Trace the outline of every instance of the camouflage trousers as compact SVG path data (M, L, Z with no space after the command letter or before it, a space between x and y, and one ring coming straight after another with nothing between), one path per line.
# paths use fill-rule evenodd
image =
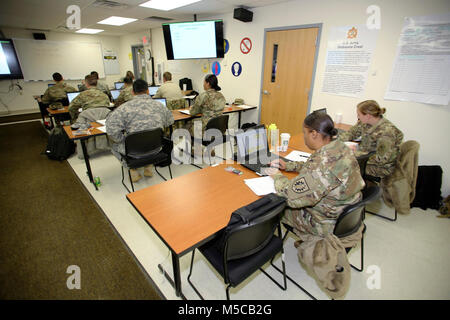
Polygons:
M365 173L369 175L381 178L383 178L390 175L394 172L395 167L393 166L382 167L374 165L374 164L367 163Z
M302 238L302 234L308 234L317 236L321 237L325 237L329 234L333 234L335 223L321 223L314 219L312 215L305 211L301 209L296 209L288 208L283 212L282 222L287 224L293 227L296 235Z

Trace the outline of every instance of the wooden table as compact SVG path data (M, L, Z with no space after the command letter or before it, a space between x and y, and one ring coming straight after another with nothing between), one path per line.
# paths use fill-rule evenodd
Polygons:
M58 116L66 115L69 114L68 106L64 106L63 108L54 110L55 109L48 108L46 109L50 117L53 124L54 125L56 125L56 121L54 121L54 118L58 118Z
M247 169L236 163L232 164L223 163L217 166L205 168L171 180L131 193L126 196L128 200L151 228L171 251L174 280L164 271L161 265L157 265L175 289L176 295L184 298L182 292L179 259L184 255L212 239L217 233L227 225L233 211L260 198L244 184L244 179L259 177L252 171ZM242 176L224 170L230 165L242 171ZM282 172L291 179L298 173L293 172ZM285 153L280 153L282 156L288 154L292 149ZM184 190L181 196L180 190Z
M87 172L90 182L94 184L96 190L98 191L97 185L94 182L93 176L89 160L89 156L86 148L85 141L91 137L103 135L107 134L101 130L95 129L103 125L96 122L91 122L92 127L89 134L79 135L74 135L71 126L63 126L64 129L70 140L74 141L79 140L81 144Z

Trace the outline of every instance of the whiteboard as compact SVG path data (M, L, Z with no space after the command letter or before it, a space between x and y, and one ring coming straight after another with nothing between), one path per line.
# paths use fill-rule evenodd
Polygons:
M101 43L71 42L60 42L43 40L21 39L13 39L16 51L18 56L25 81L52 80L52 74L59 71L66 80L77 80L84 79L86 75L93 71L97 71L100 79L105 77Z

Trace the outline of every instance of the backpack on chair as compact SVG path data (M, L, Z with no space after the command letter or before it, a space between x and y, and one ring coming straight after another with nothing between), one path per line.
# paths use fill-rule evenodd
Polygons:
M65 160L75 152L75 143L69 139L63 128L59 127L55 127L49 134L48 143L46 148L45 153L49 159L54 160L58 160L60 161Z

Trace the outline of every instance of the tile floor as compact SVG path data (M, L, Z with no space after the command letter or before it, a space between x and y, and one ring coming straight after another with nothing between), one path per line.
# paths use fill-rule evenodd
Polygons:
M365 235L364 271L360 273L352 269L350 289L344 299L450 299L450 219L437 218L438 212L430 209L426 210L413 208L408 216L400 215L395 223L368 214L366 218L367 231ZM91 165L94 175L101 178L102 184L97 192L86 176L85 162L74 155L68 160L74 171L98 204L131 251L167 299L177 299L171 286L156 266L161 263L168 272L172 273L170 252L126 199L126 190L121 183L121 168L118 160L109 151L91 157ZM263 274L258 271L238 287L231 289L231 299L253 300L266 299L270 300L285 299L310 299L289 281L287 291L282 291ZM206 299L225 299L225 287L221 278L197 251L192 280ZM293 243L295 239L289 236L285 244L286 267L288 274L295 279L317 299L330 299L318 287L315 282L300 266ZM199 299L187 281L191 254L186 254L180 261L183 294L189 299ZM136 190L164 182L156 173L152 178L144 178L134 185ZM175 178L198 169L190 165L172 165L172 173ZM383 214L392 215L393 209L388 208L380 201L372 206ZM360 259L360 251L358 246L349 256L350 262L358 266ZM380 275L379 288L369 288L374 276L378 270ZM278 279L282 278L270 265L266 265L265 270ZM169 177L167 168L159 168L160 172L165 176ZM275 261L280 265L280 256Z

